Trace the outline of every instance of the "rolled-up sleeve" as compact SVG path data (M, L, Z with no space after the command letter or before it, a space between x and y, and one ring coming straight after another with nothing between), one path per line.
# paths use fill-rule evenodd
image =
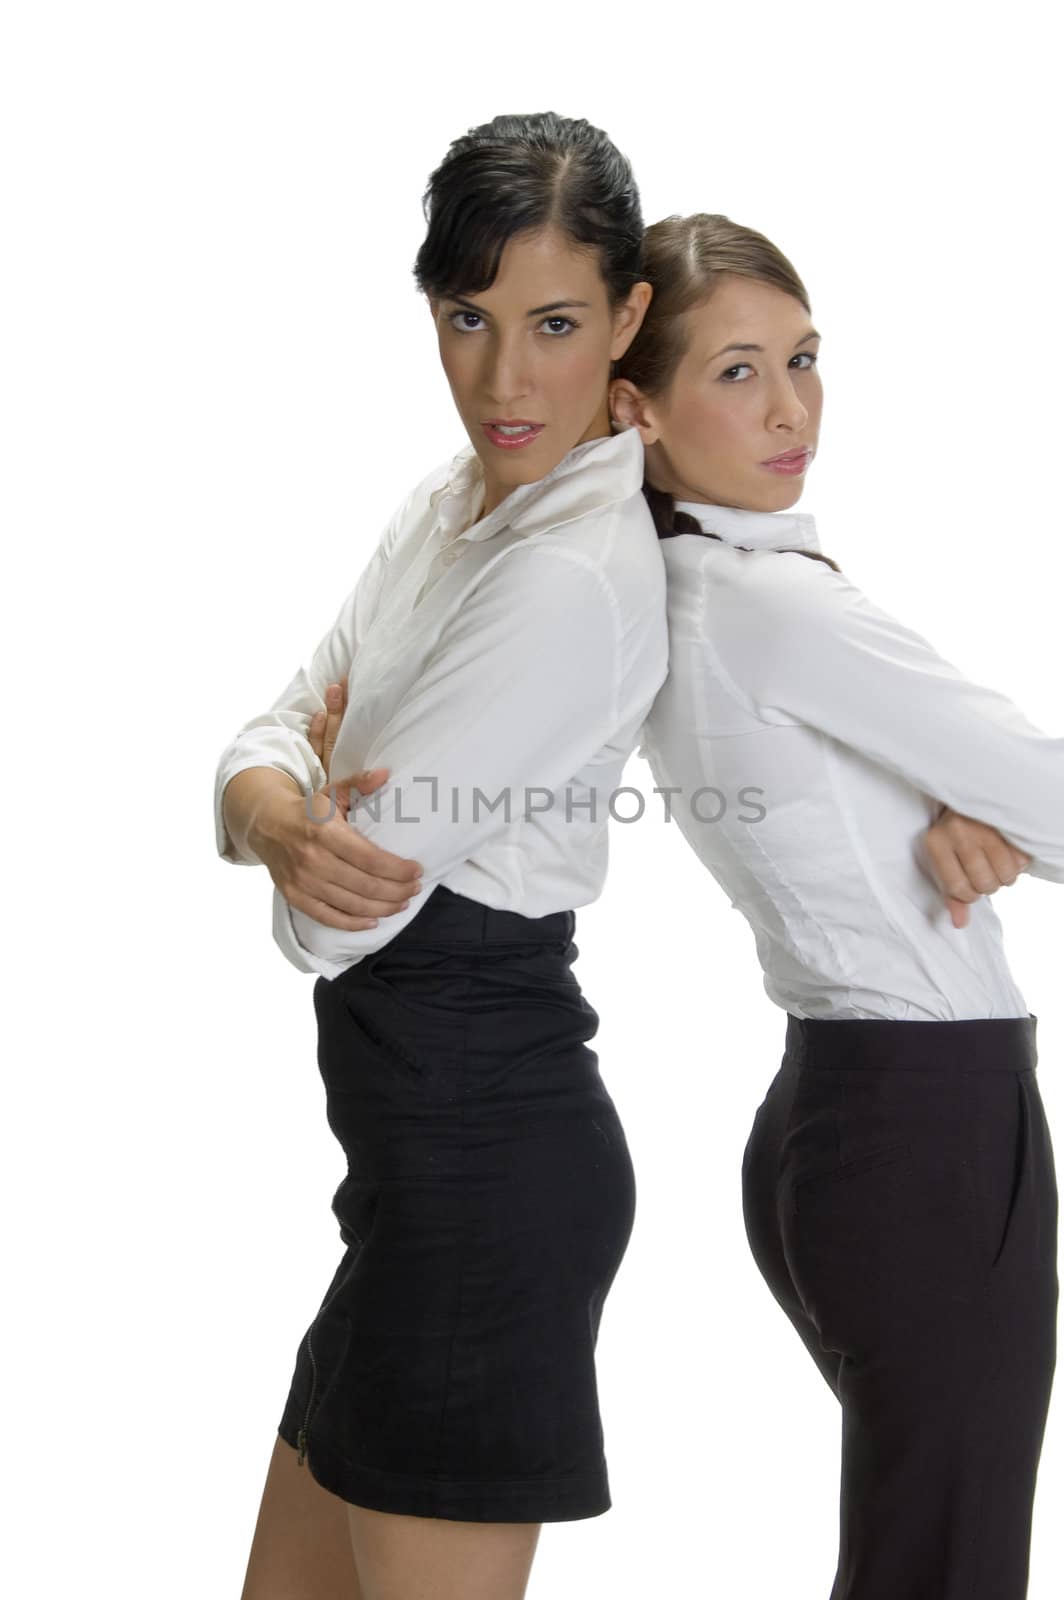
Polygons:
M880 609L844 576L798 555L778 553L775 571L759 563L749 612L740 607L715 630L732 678L747 687L760 713L771 720L776 712L818 729L881 764L933 798L991 826L1032 858L1030 874L1064 883L1064 739L1040 730L1004 695L970 680L920 636Z
M351 813L351 822L365 838L395 853L420 861L424 884L407 909L382 919L376 928L353 931L331 929L292 907L274 890L274 935L293 964L333 976L393 939L414 916L446 873L523 814L531 790L555 792L578 773L617 730L622 630L617 597L599 569L576 552L540 542L513 547L489 567L445 627L419 675L375 737L365 759L365 766L386 765L389 781ZM299 951L312 951L319 964L311 969Z

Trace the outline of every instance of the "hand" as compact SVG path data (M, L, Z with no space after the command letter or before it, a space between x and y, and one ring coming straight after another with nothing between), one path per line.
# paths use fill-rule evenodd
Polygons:
M376 926L379 919L405 909L422 887L420 864L387 851L364 838L348 821L352 788L367 796L385 783L390 769L377 768L328 783L307 801L303 795L273 795L256 816L254 848L287 902L325 925L351 931ZM346 701L346 684L332 684L326 689L326 710L312 717L308 737L329 778L331 760Z
M337 808L342 809L346 819L350 806L350 790L353 785L364 795L370 795L385 782L389 772L388 768L378 768L360 772L333 784L331 780L331 762L339 730L346 710L347 692L346 681L328 684L326 691L326 711L313 713L307 737L326 773L327 784L325 792L332 792ZM328 812L315 808L317 814L327 816Z
M946 807L924 836L928 870L945 898L954 927L967 927L969 919L968 905L984 895L994 894L1001 886L1011 886L1030 864L1031 858L1008 842L995 828L957 813Z
M308 732L309 741L325 770L327 779L331 776L330 765L338 733L346 709L347 691L346 681L328 684L326 691L326 711L317 711L312 717ZM359 792L369 793L380 784L375 783ZM388 769L373 769L375 773L386 774ZM361 774L363 778L373 774Z

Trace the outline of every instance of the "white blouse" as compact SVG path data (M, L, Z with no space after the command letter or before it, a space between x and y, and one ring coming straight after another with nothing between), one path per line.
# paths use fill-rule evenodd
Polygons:
M670 815L752 928L769 998L796 1017L948 1020L1028 1015L1004 957L999 919L986 896L971 905L969 926L955 929L941 894L920 863L922 837L943 803L992 826L1033 858L1030 874L1064 883L1064 739L1041 732L1005 696L969 681L925 640L873 605L843 574L783 546L819 550L813 517L678 502L713 538L687 532L662 541L668 579L669 675L647 718L641 747L660 789L675 788Z
M244 724L220 756L214 787L218 852L231 862L255 860L237 856L224 826L221 797L228 780L245 768L268 765L288 773L308 795L324 786L327 777L307 738L311 715L323 707L326 684L347 679L348 700L330 765L335 778L383 765L390 775L376 795L359 799L349 818L364 837L423 866L422 888L407 907L363 931L335 930L295 909L274 889L274 938L294 966L332 978L397 936L438 884L487 905L534 917L586 905L600 895L607 870L609 803L667 667L664 562L643 492L643 446L638 434L631 430L579 444L543 479L516 488L485 518L483 471L471 444L425 477L396 510L364 572L311 657L267 711Z

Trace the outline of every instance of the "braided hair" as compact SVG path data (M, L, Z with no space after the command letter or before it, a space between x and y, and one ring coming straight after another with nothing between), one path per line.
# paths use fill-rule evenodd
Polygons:
M690 513L676 509L675 498L671 493L655 488L645 481L643 487L643 492L652 514L659 539L669 538L682 533L692 533L724 542L719 534L709 532ZM783 547L776 553L798 553L823 562L837 572L842 572L835 561L825 554L796 547ZM749 547L737 546L741 550Z

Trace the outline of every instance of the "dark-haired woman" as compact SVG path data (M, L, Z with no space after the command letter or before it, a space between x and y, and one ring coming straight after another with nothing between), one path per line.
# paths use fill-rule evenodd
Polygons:
M524 1594L540 1523L598 1516L611 1505L593 1361L601 1313L634 1223L635 1182L623 1131L590 1045L599 1021L573 976L575 908L597 898L606 872L608 801L667 668L664 563L642 489L644 452L637 434L611 436L606 393L612 364L632 340L650 295L640 276L642 217L629 162L588 123L547 115L499 118L457 140L430 181L416 280L428 299L444 369L470 443L405 495L331 629L268 712L247 722L220 757L215 794L219 849L230 861L264 861L274 878L274 936L294 966L319 975L313 991L328 1119L348 1162L332 1203L346 1250L299 1350L260 1513L243 1599L433 1595L435 1600L514 1600ZM346 816L321 793L327 777L307 735L332 679L348 686L331 772L370 797ZM380 758L391 775L383 788L354 777ZM377 924L354 913L368 895L380 904Z
M743 1209L754 1258L842 1407L841 1547L831 1600L1019 1600L1026 1593L1032 1504L1055 1363L1057 1195L1052 1145L1036 1077L1035 1022L1007 966L996 912L980 898L966 926L953 926L917 849L939 802L1000 831L999 845L1037 876L1064 883L1064 739L1046 736L1003 696L969 681L919 636L873 605L820 550L813 518L792 512L818 441L822 391L807 293L791 265L765 237L719 216L672 217L648 229L644 267L655 297L610 389L614 415L641 433L668 576L670 673L646 723L644 747L658 785L680 794L671 811L692 846L752 927L769 997L788 1013L784 1059L756 1114L743 1161Z

